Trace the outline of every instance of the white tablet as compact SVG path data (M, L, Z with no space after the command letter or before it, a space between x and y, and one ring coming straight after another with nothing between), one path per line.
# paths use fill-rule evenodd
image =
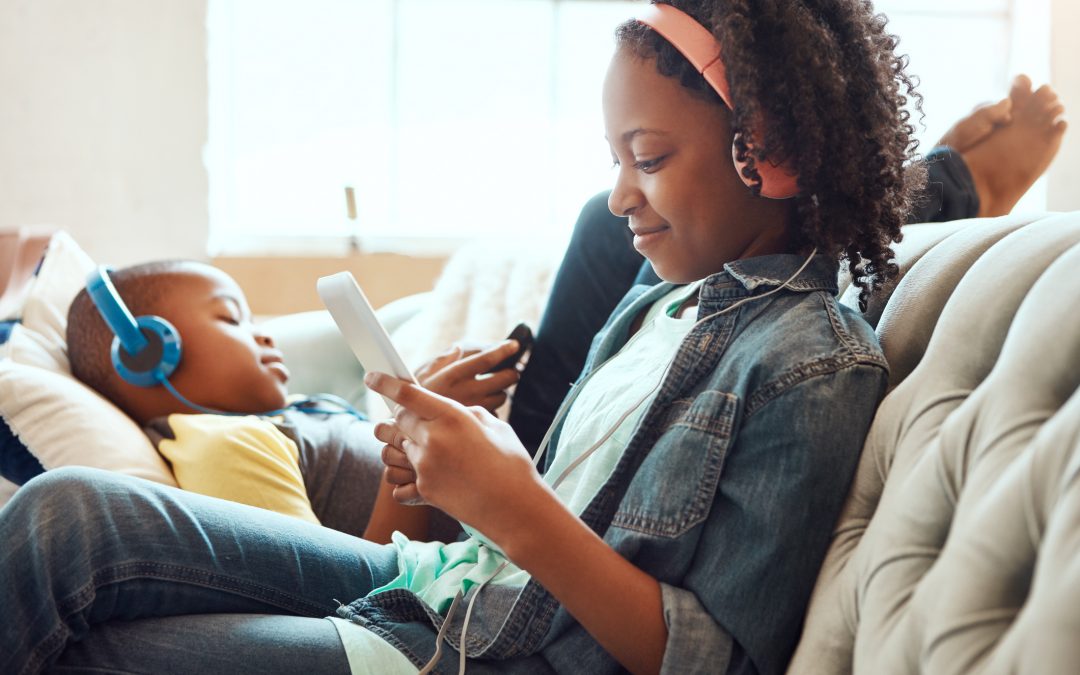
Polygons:
M330 276L319 278L317 282L317 292L358 360L367 372L384 372L414 383L418 383L394 347L385 329L379 321L373 308L350 272L341 272ZM395 409L397 404L384 397L391 410Z

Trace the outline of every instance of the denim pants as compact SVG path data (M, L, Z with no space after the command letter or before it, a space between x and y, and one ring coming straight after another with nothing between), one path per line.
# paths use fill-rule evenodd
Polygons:
M223 673L250 672L285 673L349 673L348 662L333 624L323 618L334 613L338 600L347 602L392 579L397 574L396 553L388 547L268 511L213 499L112 473L82 467L53 470L28 482L0 512L2 630L0 634L0 673L36 672L49 667L58 672Z
M284 516L90 469L62 469L34 478L0 513L0 672L34 672L47 667L60 671L210 673L350 672L333 624L321 618L334 613L336 600L349 601L390 580L398 572L393 550ZM605 194L593 198L583 211L539 329L533 355L515 396L511 422L527 447L535 448L570 385L582 368L592 339L628 288L637 283L656 283L655 273L632 247L624 219L608 214ZM946 152L931 163L931 190L914 222L973 216L979 207L968 172L959 157ZM350 524L349 518L370 506L346 501L363 492L341 475L336 490L313 499L313 505L335 509L334 526L349 532L361 532L366 517Z

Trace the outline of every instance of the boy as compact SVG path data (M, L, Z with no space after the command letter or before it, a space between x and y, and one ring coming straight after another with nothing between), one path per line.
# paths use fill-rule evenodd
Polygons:
M114 337L84 288L69 308L67 338L72 375L118 406L144 429L173 469L178 485L187 490L265 508L378 541L388 541L392 529L427 530L427 510L398 506L386 493L372 512L372 496L377 490L380 443L374 439L370 424L351 415L307 414L291 408L270 418L259 414L286 408L289 372L271 338L254 325L242 290L227 274L211 266L191 261L159 261L110 272L113 285L134 316L157 315L172 323L182 339L182 358L168 381L182 396L203 407L229 412L236 416L199 414L162 386L140 387L124 381L112 366L109 352ZM518 372L512 367L483 378L476 377L515 351L517 343L505 342L481 351L450 350L416 372L426 387L470 405L482 405L493 410L505 400L504 390L518 381ZM328 499L335 481L348 481L349 488Z

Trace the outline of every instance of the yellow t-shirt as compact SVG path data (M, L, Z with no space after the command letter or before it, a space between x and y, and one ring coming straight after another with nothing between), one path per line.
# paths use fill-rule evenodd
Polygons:
M159 429L160 439L154 439L160 453L170 463L178 485L185 490L270 510L319 524L309 501L299 464L299 451L295 443L267 419L251 416L238 417L203 414L173 414L166 417L167 431Z

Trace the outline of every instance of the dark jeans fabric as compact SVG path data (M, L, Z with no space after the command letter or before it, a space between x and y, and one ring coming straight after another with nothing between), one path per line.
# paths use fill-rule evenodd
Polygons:
M928 169L928 179L924 201L917 206L908 219L908 223L931 222L941 222L976 217L980 207L980 203L971 174L966 164L959 154L947 147L935 147L925 157Z
M548 304L537 330L532 354L516 390L509 421L526 447L533 451L537 449L561 402L583 367L591 342L618 303L632 286L638 284L654 285L660 281L649 263L634 249L626 218L614 216L607 208L608 191L594 196L581 211L565 256L557 273ZM909 216L908 222L941 222L977 216L979 201L970 172L960 155L945 147L937 147L926 156L929 174L925 198Z

